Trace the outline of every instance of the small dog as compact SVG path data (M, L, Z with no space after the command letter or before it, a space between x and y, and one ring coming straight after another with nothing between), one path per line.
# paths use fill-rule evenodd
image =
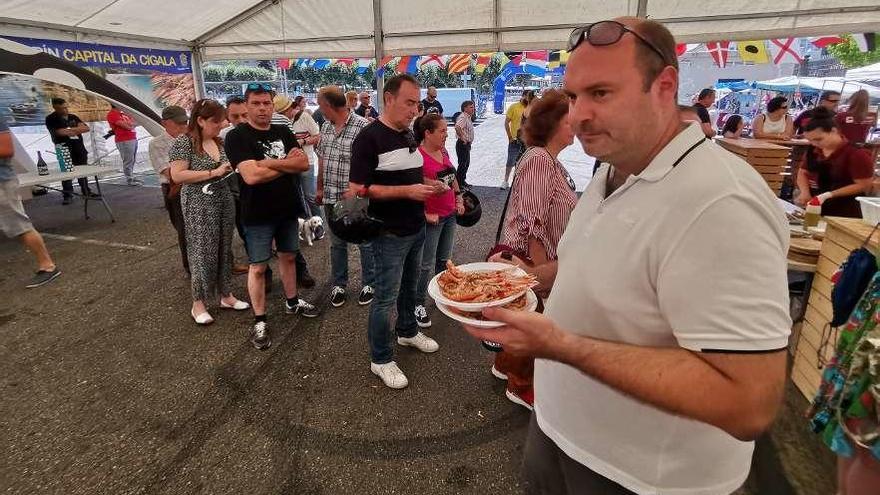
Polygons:
M306 220L299 219L299 240L305 240L308 245L312 246L314 240L318 237L320 232L323 231L323 222L321 217L317 216L314 216Z

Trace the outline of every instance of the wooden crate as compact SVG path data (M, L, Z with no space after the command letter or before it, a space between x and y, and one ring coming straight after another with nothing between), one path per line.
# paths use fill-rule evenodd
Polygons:
M823 331L827 333L831 331L827 326L832 317L831 293L832 287L831 278L840 265L848 257L850 252L860 247L873 228L857 219L826 217L828 224L822 244L803 323L798 336L792 373L792 380L798 388L808 399L812 399L821 381L821 372L819 352L823 342ZM823 349L823 357L826 361L831 358L836 339L832 338L830 344ZM870 245L875 250L878 246L878 235L874 235Z
M790 153L790 148L754 139L738 139L720 138L715 141L727 150L741 157L758 171L774 192L779 193L783 183Z

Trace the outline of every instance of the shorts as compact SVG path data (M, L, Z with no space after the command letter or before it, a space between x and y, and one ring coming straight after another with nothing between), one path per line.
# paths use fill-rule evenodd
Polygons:
M10 180L0 181L0 228L7 237L14 238L34 229L32 224L25 212L18 192L19 186L19 180L15 177Z
M275 250L279 252L294 253L299 251L299 221L296 217L278 220L270 223L252 225L244 224L246 250L250 264L260 264L265 263L272 257L273 239L275 242Z
M525 151L525 147L523 142L517 138L509 142L508 147L508 151L506 165L507 168L513 168L517 163L517 162L524 152Z

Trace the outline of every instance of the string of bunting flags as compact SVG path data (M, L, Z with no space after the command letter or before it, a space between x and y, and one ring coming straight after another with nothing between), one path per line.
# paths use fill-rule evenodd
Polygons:
M570 54L564 50L537 50L518 53L502 52L485 52L466 54L383 57L376 66L377 75L382 75L387 69L397 73L417 73L419 69L432 67L452 73L464 73L469 71L473 61L475 74L483 73L495 57L499 58L502 67L508 65L521 66L524 71L537 76L563 72ZM704 44L677 44L676 53L680 57L703 46L718 67L723 68L727 66L732 53L737 53L742 63L767 64L799 63L803 61L802 46L798 38L742 41L711 41ZM334 65L348 67L362 74L375 64L375 58L353 58L323 59L295 58L297 59L278 59L278 67L285 70L295 66L321 69ZM875 35L870 33L852 35L862 52L875 50ZM808 37L809 42L820 48L843 42L844 38L837 36Z

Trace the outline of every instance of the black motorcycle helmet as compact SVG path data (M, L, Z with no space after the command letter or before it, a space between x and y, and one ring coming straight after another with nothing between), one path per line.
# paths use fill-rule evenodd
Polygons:
M470 227L475 225L480 220L482 213L481 203L477 196L469 190L465 190L462 194L462 198L465 210L463 214L457 215L456 220L457 224L463 227Z
M381 234L383 226L383 221L370 215L368 211L369 199L357 197L342 200L334 204L330 211L328 224L334 235L347 242L358 244L371 240Z

